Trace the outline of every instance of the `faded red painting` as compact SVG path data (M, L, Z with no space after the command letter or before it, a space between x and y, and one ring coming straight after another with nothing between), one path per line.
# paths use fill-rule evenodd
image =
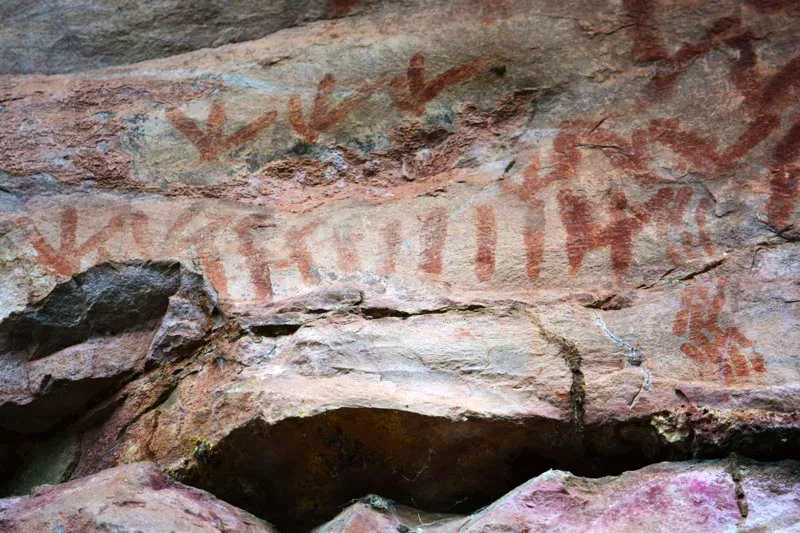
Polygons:
M728 282L723 279L714 284L710 283L700 283L685 289L681 297L681 307L676 316L673 325L673 334L686 340L680 347L681 351L702 367L712 368L720 380L727 384L733 381L737 378L765 372L766 366L763 356L757 352L752 341L736 327L729 324L724 312Z

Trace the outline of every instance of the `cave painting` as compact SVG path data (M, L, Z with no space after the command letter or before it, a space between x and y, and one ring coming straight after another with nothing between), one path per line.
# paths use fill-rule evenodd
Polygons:
M631 21L633 60L654 63L654 73L645 91L644 101L656 102L668 97L685 71L700 58L718 48L734 51L736 55L729 68L730 82L743 96L742 111L747 120L744 130L728 147L721 148L715 139L685 129L677 118L653 118L626 137L603 127L605 117L598 120L573 119L560 124L553 144L550 171L538 173L537 161L532 161L525 171L525 193L532 199L536 192L556 182L570 179L578 170L585 150L600 150L615 168L643 185L665 181L653 168L652 154L655 144L667 147L677 155L685 171L705 177L724 175L737 168L748 153L781 130L781 112L795 102L800 89L800 56L773 73L765 76L760 69L753 43L758 37L736 17L725 17L714 22L701 40L683 45L672 54L668 53L654 19L657 3L650 0L625 0L624 6ZM448 87L465 81L487 66L486 60L476 59L429 78L425 56L417 53L410 60L406 72L392 76L384 75L363 84L335 104L333 98L336 81L332 73L325 74L320 81L308 117L304 114L301 96L295 93L288 100L288 121L293 133L306 143L316 143L321 132L329 131L379 90L387 89L394 103L400 110L416 115L424 113L426 104L432 101ZM800 123L795 116L793 126L778 137L766 163L771 174L768 199L764 208L771 226L779 232L792 225L794 212L800 193ZM212 104L205 131L178 109L169 110L166 117L196 146L202 161L213 161L256 137L274 122L277 113L270 111L227 137L223 132L226 119L223 102L216 101ZM536 237L528 240L535 247Z
M301 96L295 93L288 99L288 114L289 122L294 132L305 142L310 144L316 142L320 132L328 131L339 122L362 102L371 95L380 84L364 84L355 91L352 95L345 98L335 106L331 108L331 100L336 82L334 76L330 74L325 74L319 84L311 112L309 121L304 120Z
M646 0L625 0L624 6L631 21L633 60L652 63L654 72L642 101L667 98L685 69L717 47L735 51L728 73L732 85L743 97L744 130L725 148L715 138L690 131L675 117L652 118L624 134L607 128L605 117L572 119L559 124L546 169L542 169L538 156L531 157L523 171L521 184L501 185L501 191L516 198L524 211L516 236L525 253L527 278L537 280L544 260L546 225L556 222L546 216L545 189L558 185L552 193L564 233L563 249L572 275L579 274L587 253L608 248L611 267L619 282L635 264L634 243L648 225L663 239L665 255L675 266L716 254L708 226L714 198L659 172L653 158L658 146L673 152L678 169L708 180L734 171L754 148L772 138L765 165L770 172L769 195L764 208L769 223L778 233L791 226L800 190L800 123L795 115L781 116L781 112L793 104L800 89L800 56L770 74L761 73L753 42L757 37L734 16L717 20L698 42L685 44L670 54L654 21L657 2ZM259 240L257 228L272 223L251 215L237 221L216 215L207 215L199 228L189 223L196 217L189 209L172 224L177 236L171 248L192 248L220 293L227 293L225 269L215 239L220 227L232 227L257 300L269 301L273 293L270 269L295 268L305 284L319 284L320 276L308 241L314 233L327 225L321 221L304 222L283 232L287 257L272 261ZM429 77L425 57L416 53L403 74L381 76L334 102L335 78L330 74L323 75L307 117L299 94L293 94L288 101L288 122L295 134L305 142L316 142L321 132L329 131L379 90L386 90L399 110L416 115L448 87L469 79L487 65L477 59ZM30 241L46 268L63 275L74 272L82 258L95 251L98 260L108 256L105 243L121 235L127 227L136 228L134 238L148 227L146 217L133 211L112 218L81 244L76 243L77 211L62 212L60 246L51 245L29 218L22 221ZM223 102L213 101L204 130L177 108L167 112L167 118L196 148L203 161L213 161L258 136L276 120L278 114L272 110L231 134L224 134L226 115ZM445 207L435 207L417 215L419 256L411 260L420 274L441 275L446 267L445 247L450 214ZM476 281L493 281L497 270L498 227L504 213L497 204L485 203L473 207L474 238L473 273ZM616 185L604 195L590 199L574 183L587 150L598 150L621 176L643 188L638 202L631 201L631 192ZM357 255L356 243L364 239L364 233L342 226L328 229L341 274L352 274L371 266L368 258ZM395 221L370 230L379 232L386 249L376 251L376 272L387 277L398 270L405 233L415 231ZM734 329L726 333L730 341L744 342ZM787 131L780 128L785 122L793 124Z
M430 274L441 274L443 267L443 251L447 234L447 220L448 214L446 208L440 207L423 216L419 217L421 224L421 239L423 248L419 268L423 271Z
M60 275L71 275L80 270L81 260L90 253L95 252L97 256L97 263L108 259L110 253L104 246L108 241L122 230L125 223L124 217L120 215L112 217L103 227L92 234L81 243L77 243L78 223L78 211L72 207L68 207L61 212L59 221L60 233L58 248L54 248L39 230L33 220L26 218L20 219L20 225L27 234L32 246L36 251L42 265Z
M411 58L407 71L404 75L398 75L393 78L390 84L391 94L396 105L404 111L416 114L423 114L425 105L437 97L444 89L474 76L478 71L486 66L486 62L482 60L475 60L460 66L454 67L429 80L427 79L426 60L422 54L417 54Z
M380 76L376 81L364 83L351 94L335 105L331 102L337 79L328 72L320 80L308 120L304 116L301 94L293 93L287 103L289 124L295 134L306 143L317 142L320 133L331 129L379 89L389 87L392 100L401 110L422 115L426 104L432 101L448 87L466 80L479 72L487 63L482 60L475 60L448 70L431 79L427 79L426 62L423 54L416 54L411 59L406 73L395 76L388 81L388 76ZM167 119L196 147L202 161L211 162L217 161L220 155L232 151L255 138L273 124L278 114L274 111L269 111L230 135L224 135L224 127L227 120L224 105L221 101L215 99L210 109L205 131L193 120L188 117L178 108L173 108L166 112Z
M628 272L633 261L633 239L651 219L654 213L660 210L674 198L672 189L664 188L659 190L648 200L639 204L630 204L624 192L619 191L612 192L607 211L607 222L603 225L593 217L591 205L584 197L574 194L567 190L560 191L558 198L562 222L566 232L566 249L571 274L575 275L580 268L587 252L599 248L610 247L612 268L617 276L622 276Z
M704 222L710 204L688 187L660 187L640 201L632 202L624 190L613 190L600 204L566 188L556 195L557 212L548 219L545 201L528 194L525 183L507 188L496 197L470 206L465 217L443 204L423 208L404 221L384 212L392 206L375 205L369 214L333 222L323 215L310 219L290 221L274 213L225 211L205 202L194 202L174 212L162 212L151 222L152 215L128 205L119 214L106 215L104 210L92 209L83 214L74 207L63 209L57 220L59 239L48 237L47 222L33 222L33 217L21 219L20 227L45 269L65 277L77 273L87 258L94 261L159 258L186 258L203 270L224 300L232 295L231 276L238 280L235 291L241 295L244 282L248 301L269 302L274 298L274 272L295 272L301 283L309 287L323 283L323 273L332 271L343 277L372 272L386 277L413 272L432 281L447 281L448 249L466 255L469 275L477 283L504 282L508 275L508 265L498 280L498 247L513 251L529 280L538 281L545 254L546 229L559 221L565 230L563 246L547 253L567 255L570 275L578 276L585 255L594 249L609 248L610 266L620 283L625 281L633 265L633 247L636 238L649 223L672 235L662 257L678 265L692 254L714 253ZM78 228L100 228L78 242ZM362 216L386 222L374 225L364 225ZM700 231L696 236L688 231L693 217ZM697 203L692 217L688 217L692 201ZM317 253L322 243L331 253ZM513 193L517 201L508 202L508 192Z
M794 58L776 72L765 75L761 70L753 43L763 37L743 25L738 16L723 17L714 22L700 41L685 44L672 54L668 54L654 20L657 3L651 0L625 0L624 5L631 21L632 41L632 60L641 62L654 61L657 69L646 89L646 95L653 103L662 100L673 94L680 78L692 64L716 49L725 49L736 53L729 69L729 80L742 96L742 109L748 120L744 130L732 145L722 152L706 141L693 143L700 138L689 139L673 136L673 144L684 144L687 148L695 146L695 157L704 152L719 171L726 172L739 164L742 158L780 129L782 111L796 103L800 92L800 56ZM771 173L769 198L765 209L769 224L779 233L793 224L793 215L800 193L798 182L800 178L800 122L794 117L792 126L779 138L767 162ZM757 9L763 11L778 11L788 9L792 2L749 2Z
M738 378L764 372L766 368L763 356L756 351L753 342L735 326L727 325L724 311L728 281L723 279L714 284L709 282L699 283L684 290L681 297L681 307L676 316L673 326L673 334L686 340L679 349L702 368L712 368L720 380L727 384Z
M235 229L240 244L238 249L239 253L245 260L257 301L272 301L273 291L269 265L264 252L260 250L253 232L257 229L275 226L270 216L259 214L253 214L244 217L237 222Z
M218 160L219 156L239 148L245 143L254 139L272 124L277 116L277 112L269 111L229 135L225 135L224 131L227 118L223 102L216 100L212 103L204 132L196 122L185 115L180 109L176 108L167 111L166 116L175 128L181 132L196 148L202 161L213 162Z
M489 205L480 205L475 208L476 238L475 272L477 277L480 281L488 281L492 279L495 267L495 252L497 241L497 222L494 208Z

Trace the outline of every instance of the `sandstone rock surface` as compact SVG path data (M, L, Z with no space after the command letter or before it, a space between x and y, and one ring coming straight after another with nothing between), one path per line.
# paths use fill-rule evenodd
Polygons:
M59 73L91 69L167 56L200 48L213 47L262 37L278 30L320 19L349 15L361 3L350 0L251 0L240 2L227 2L215 0L187 3L174 0L99 2L91 0L65 1L26 0L0 6L0 56L0 74L36 73Z
M601 0L262 2L192 6L163 1L109 8L83 0L51 31L60 3L45 11L37 0L1 13L21 22L0 30L0 49L11 43L23 52L3 56L0 80L0 474L2 495L23 494L37 484L75 480L126 464L152 461L179 481L204 489L288 532L309 530L329 520L353 500L372 494L430 513L459 514L477 522L509 520L520 485L543 503L523 519L543 525L556 504L542 487L593 491L581 520L595 520L640 486L675 483L675 501L695 501L685 476L719 480L700 506L721 530L771 512L769 498L751 500L752 515L730 514L729 484L720 462L692 468L678 461L720 459L734 453L756 460L753 480L800 457L800 184L800 10L790 1ZM258 40L175 53L265 35ZM98 22L74 32L93 11ZM629 512L627 528L645 527ZM363 518L393 525L386 514Z
M332 521L314 530L318 533L365 533L373 531L392 531L440 533L506 531L601 532L748 531L794 531L800 522L800 466L795 460L770 464L710 461L698 463L661 463L615 477L594 479L580 478L565 472L549 471L515 489L490 506L466 518L427 516L373 495L353 505Z
M176 483L151 463L137 463L109 469L95 475L56 486L42 486L29 496L0 500L0 526L9 533L40 533L58 531L104 532L113 531L122 533L147 531L151 533L240 531L250 533L273 532L274 528L261 520L215 498L206 492Z

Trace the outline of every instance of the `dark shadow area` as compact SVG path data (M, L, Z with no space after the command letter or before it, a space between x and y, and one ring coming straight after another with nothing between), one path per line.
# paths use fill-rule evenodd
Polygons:
M306 418L290 418L271 426L259 422L237 429L212 449L195 449L196 466L178 476L181 481L204 489L275 524L283 533L306 531L332 518L354 499L373 493L429 512L468 513L490 503L517 486L552 467L588 476L611 475L663 460L689 458L690 447L666 446L647 421L577 430L573 425L540 418L519 421L480 419L457 421L394 410L345 408Z

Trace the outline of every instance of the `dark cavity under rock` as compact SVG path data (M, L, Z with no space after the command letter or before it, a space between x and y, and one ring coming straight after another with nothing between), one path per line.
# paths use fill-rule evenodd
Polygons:
M573 424L543 419L508 420L490 419L470 419L458 421L395 410L363 408L343 408L308 417L287 419L271 425L257 420L234 431L215 446L194 457L194 465L177 473L180 481L202 488L275 524L284 533L307 530L335 516L351 501L372 492L401 503L439 513L468 513L482 507L523 482L553 467L591 476L615 474L658 461L690 457L688 442L667 446L647 420L630 421L612 426L576 428Z

